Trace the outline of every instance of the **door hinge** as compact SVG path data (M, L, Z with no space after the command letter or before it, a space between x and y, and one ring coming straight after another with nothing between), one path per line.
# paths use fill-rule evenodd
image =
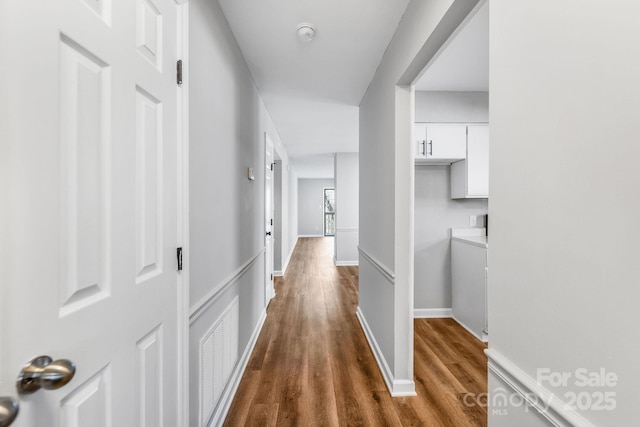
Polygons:
M273 274L270 274L270 280L273 281Z
M270 225L273 226L273 219L270 219Z
M270 166L270 170L273 171L274 169L274 163L271 163Z
M177 271L182 271L183 269L183 258L182 253L183 249L182 247L178 247L177 250L177 262L178 268L177 266Z
M178 60L177 63L177 70L176 68L177 76L177 83L178 85L182 85L183 81L183 65L182 60Z

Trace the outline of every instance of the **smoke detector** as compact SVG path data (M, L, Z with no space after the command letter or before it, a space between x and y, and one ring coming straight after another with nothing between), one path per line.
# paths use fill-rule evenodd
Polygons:
M312 24L306 23L300 23L297 28L297 36L299 40L304 42L308 42L312 41L315 36L316 32L315 28Z

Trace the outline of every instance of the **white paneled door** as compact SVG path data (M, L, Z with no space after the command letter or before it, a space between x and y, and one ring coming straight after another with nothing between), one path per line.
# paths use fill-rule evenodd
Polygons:
M0 239L1 243L0 396L14 397L21 407L13 427L111 427L119 426L170 427L179 426L178 307L179 293L176 253L178 234L178 153L176 64L178 31L178 7L174 0L1 0L0 5ZM39 389L31 394L18 394L15 383L23 364L40 355L73 361L78 369L70 383L54 390ZM35 375L31 383L45 383Z

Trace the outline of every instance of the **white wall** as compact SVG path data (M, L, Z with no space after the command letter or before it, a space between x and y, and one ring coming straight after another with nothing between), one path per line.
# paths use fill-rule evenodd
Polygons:
M615 392L615 410L577 410L594 426L630 426L638 424L640 366L638 359L640 344L637 339L640 264L638 260L640 238L638 185L640 181L640 49L639 2L616 0L602 3L567 0L560 2L525 2L492 0L490 14L490 110L491 118L490 185L489 308L490 352L505 358L493 363L493 368L515 376L533 379L533 389L539 368L572 375L565 385L554 386L547 380L540 384L566 403L571 393L583 394L583 402L597 398L596 392ZM576 384L576 368L584 368L593 373L603 370L618 376L614 387L581 387ZM533 425L513 422L509 416L492 415L490 410L490 426ZM569 415L559 404L563 417Z
M282 164L281 160L276 159L275 162L273 174L274 182L274 221L272 230L274 242L274 276L282 275L283 257L283 241L287 241L283 236L282 205L283 207L282 192L283 183L282 178Z
M365 255L360 257L359 317L369 330L367 335L377 357L387 383L393 394L412 394L415 389L413 381L413 202L414 167L412 157L412 128L414 120L414 101L409 88L397 84L408 85L424 66L424 58L431 57L477 2L457 0L414 0L411 1L360 105L360 182L367 184L360 187L360 248Z
M415 91L415 122L421 122L444 123L489 123L489 92L467 92L445 91Z
M357 248L359 239L359 212L358 205L359 183L359 157L357 153L336 153L335 158L336 221L336 231L334 243L334 261L336 265L357 265L359 256Z
M414 276L415 284L414 303L416 309L451 308L451 255L450 228L469 228L469 215L487 214L487 199L451 200L450 195L450 166L427 166L421 165L415 167L415 219L414 234L415 255Z
M288 161L277 160L275 170L275 201L280 204L276 207L276 213L275 226L277 229L276 240L274 250L274 275L284 275L295 246L298 235L297 231L298 227L297 220L298 199L297 188L297 177ZM277 147L278 156L284 155L287 160L286 153L282 147Z
M450 166L431 166L419 165L415 171L415 186L414 253L415 257L414 274L414 305L417 310L443 308L451 308L451 250L449 234L450 228L469 228L469 215L487 214L487 199L450 199ZM417 91L415 95L415 121L437 123L489 123L488 92L459 92Z
M187 79L190 97L190 238L188 261L190 280L190 425L197 426L203 395L200 386L210 380L201 371L211 369L214 361L201 357L205 350L202 339L235 296L239 296L238 354L242 355L255 338L265 314L264 239L264 132L268 133L286 169L288 160L276 130L249 73L243 58L217 2L205 0L192 0L189 4L190 43ZM217 407L214 418L224 415L224 408L233 396L228 396L226 401L204 403ZM283 186L282 197L286 207L290 209L288 189ZM256 181L247 179L247 167L254 167ZM238 379L240 364L236 364L233 378Z
M283 233L287 232L283 240L288 242L288 250L283 245L283 273L285 272L298 239L298 179L294 171L289 164L282 168L288 170L283 179L283 188L287 188L288 202L284 205L289 208L282 208L285 213L283 217L283 223L286 224L283 228Z
M324 219L323 200L323 188L334 188L334 179L298 179L298 236L323 236L323 223Z

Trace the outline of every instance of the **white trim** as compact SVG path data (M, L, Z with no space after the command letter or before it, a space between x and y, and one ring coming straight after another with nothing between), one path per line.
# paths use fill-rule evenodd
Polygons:
M258 253L248 260L234 272L216 286L206 295L193 305L190 310L189 323L191 325L203 314L207 311L207 310L229 286L237 281L242 276L243 276L265 251L263 247Z
M391 284L395 284L395 275L393 271L367 252L366 250L358 246L358 251L362 257L366 260L378 270Z
M496 350L491 348L485 350L488 360L488 370L499 378L526 401L529 407L533 408L550 423L555 426L596 427L575 411L568 409L570 407L555 395L541 385L533 378Z
M253 351L267 316L266 309L263 310L249 341L242 355L230 377L214 413L207 426L217 426L222 425L227 415L240 383L240 381L247 367L250 356Z
M178 280L176 293L178 308L177 343L178 349L177 353L178 373L176 392L178 396L177 409L178 424L186 426L189 424L189 347L190 328L189 319L190 308L189 283L189 190L189 82L188 74L189 30L189 7L188 0L176 0L177 26L177 55L183 62L183 84L177 87L177 145L177 175L178 219L177 242L183 253L183 270L178 273Z
M336 233L341 232L351 232L351 233L355 232L359 232L359 228L337 228L336 231Z
M337 261L334 257L334 265L338 267L343 266L357 266L359 265L359 261L358 260L350 261Z
M325 236L321 234L306 234L304 235L298 235L298 238L315 238L330 237L334 237L332 236Z
M414 311L414 318L452 318L452 308L434 308L420 309L416 308Z
M389 367L383 354L377 343L376 339L372 332L360 307L358 306L356 313L357 317L374 356L381 372L386 385L392 397L397 397L416 396L415 383L413 380L395 380L393 374Z

